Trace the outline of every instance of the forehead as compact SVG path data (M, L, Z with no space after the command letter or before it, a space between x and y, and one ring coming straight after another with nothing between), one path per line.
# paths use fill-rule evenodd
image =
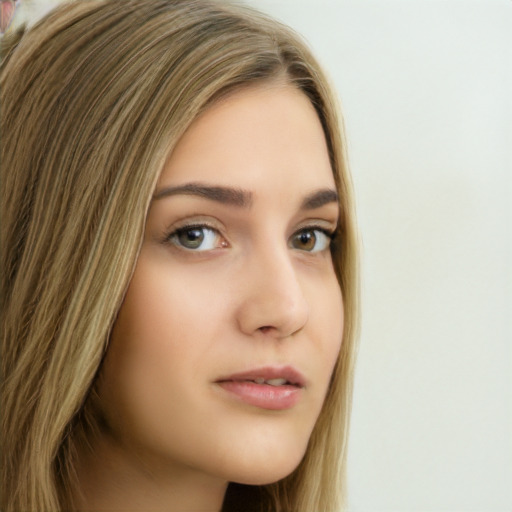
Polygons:
M315 109L304 93L290 85L264 85L245 89L236 92L214 104L192 123L171 153L159 179L159 186L178 185L192 181L211 182L221 185L242 187L256 192L263 187L273 186L280 189L301 188L335 187L323 129Z

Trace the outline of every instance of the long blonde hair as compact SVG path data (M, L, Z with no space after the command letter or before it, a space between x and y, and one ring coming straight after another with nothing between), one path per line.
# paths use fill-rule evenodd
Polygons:
M249 85L283 78L303 91L311 100L323 125L340 200L341 220L332 255L344 300L345 327L342 347L325 403L310 440L305 457L296 470L282 481L259 488L230 484L223 510L256 510L306 512L333 512L341 507L346 493L345 474L358 312L357 244L353 203L342 125L332 92L321 69L301 39L288 28L248 8L214 0L84 0L59 7L15 42L4 43L0 87L2 96L1 139L2 358L2 511L54 512L71 508L75 448L95 421L88 412L95 378L108 345L109 335L131 277L141 243L149 203L164 161L190 123L220 96Z

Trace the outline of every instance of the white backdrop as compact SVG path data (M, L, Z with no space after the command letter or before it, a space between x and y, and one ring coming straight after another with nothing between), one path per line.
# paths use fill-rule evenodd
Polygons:
M305 36L330 74L341 97L346 120L363 243L363 325L354 401L349 471L351 512L511 512L512 508L512 0L351 0L248 0L252 4L286 22Z
M363 243L363 327L356 383L350 457L350 512L512 512L512 0L247 0L252 4L287 22L305 36L329 72L343 102ZM59 0L24 0L17 15L20 22Z

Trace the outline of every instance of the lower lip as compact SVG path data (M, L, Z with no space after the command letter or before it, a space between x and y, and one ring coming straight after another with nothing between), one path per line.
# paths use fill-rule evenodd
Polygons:
M290 385L274 386L247 381L222 381L217 384L226 391L246 403L263 409L272 410L282 410L289 409L296 405L301 396L302 388Z

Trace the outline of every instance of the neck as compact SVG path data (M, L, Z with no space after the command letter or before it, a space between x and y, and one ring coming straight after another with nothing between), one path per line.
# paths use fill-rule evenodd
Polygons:
M179 512L187 511L202 512L220 512L227 487L227 482L193 469L171 464L156 463L144 455L135 452L104 438L93 443L93 449L79 454L77 473L80 490L75 495L76 511L112 512L116 511Z

